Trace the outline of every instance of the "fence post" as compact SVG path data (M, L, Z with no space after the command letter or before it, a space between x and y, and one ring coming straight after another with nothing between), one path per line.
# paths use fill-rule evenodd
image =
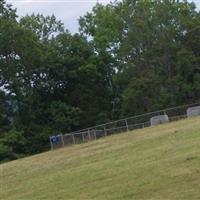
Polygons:
M63 134L59 135L61 136L62 145L64 148L65 143L64 145L64 139Z
M107 135L107 134L105 126L104 127L104 133L106 137Z
M125 119L125 122L127 131L129 131L129 129L127 119Z
M88 128L88 135L90 141L91 139L90 130Z
M74 134L72 134L73 144L75 144L75 139Z
M85 132L80 133L82 134L82 138L83 142L85 141L84 138L84 134L83 133Z
M93 132L94 130L94 136L96 141L96 130L94 128Z
M53 149L53 145L51 140L51 136L49 136L51 148L52 151Z

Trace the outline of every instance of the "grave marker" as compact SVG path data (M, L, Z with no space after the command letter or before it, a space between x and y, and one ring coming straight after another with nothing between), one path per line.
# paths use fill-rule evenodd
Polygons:
M150 119L150 122L151 126L156 125L157 125L169 122L169 118L168 115L164 114L166 115L161 115L155 116Z

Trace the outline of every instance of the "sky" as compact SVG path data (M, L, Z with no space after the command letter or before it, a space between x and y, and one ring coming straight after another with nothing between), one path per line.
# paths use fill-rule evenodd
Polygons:
M45 15L50 15L55 14L56 18L60 20L65 24L65 28L67 28L70 32L74 33L78 31L78 20L80 16L84 16L87 12L91 11L93 6L98 2L103 4L107 4L112 0L7 0L7 3L11 3L14 7L15 8L17 8L17 13L19 17L27 14L38 13ZM200 0L193 0L196 4L198 8L199 10L200 8Z

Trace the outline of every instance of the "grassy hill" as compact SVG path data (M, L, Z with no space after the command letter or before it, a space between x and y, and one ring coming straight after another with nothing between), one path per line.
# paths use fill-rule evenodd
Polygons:
M5 200L30 200L49 199L53 200L64 199L97 199L101 200L106 199L190 199L200 199L200 118L196 117L162 125L143 129L118 135L115 135L87 143L73 146L54 151L41 154L0 165L0 199Z

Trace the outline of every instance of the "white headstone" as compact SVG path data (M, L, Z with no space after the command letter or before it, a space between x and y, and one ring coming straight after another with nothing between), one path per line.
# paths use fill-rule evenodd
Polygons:
M164 114L166 115L161 115L155 116L150 119L151 126L165 123L169 122L169 120L168 115Z
M194 106L196 107L191 107L187 109L187 117L190 117L200 115L200 106Z

